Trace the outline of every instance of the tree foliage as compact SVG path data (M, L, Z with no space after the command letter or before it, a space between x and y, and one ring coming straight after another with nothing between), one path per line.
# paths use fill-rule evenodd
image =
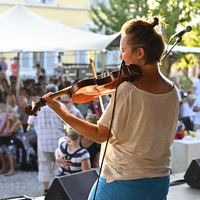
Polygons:
M95 5L91 5L91 11L90 15L97 28L92 31L101 32L108 35L120 31L121 27L127 20L138 17L145 17L149 14L156 15L160 15L164 17L168 25L166 29L163 29L163 34L167 43L170 37L178 30L182 29L189 23L191 23L200 16L200 0L147 0L149 1L141 0L106 0L99 2ZM200 38L199 34L200 26L200 22L196 21L192 27L193 28L192 32L184 34L183 39L179 45L194 46L200 46ZM172 63L178 59L184 60L185 64L187 59L181 54L177 55L174 54L171 59L163 63L163 73L167 76L169 76ZM187 63L193 63L191 61ZM189 56L194 57L195 56Z
M185 27L186 23L190 23L194 18L195 20L200 13L200 0L159 0L155 1L153 0L149 1L141 0L126 0L128 1L120 0L103 0L95 5L91 5L91 10L90 15L93 21L98 28L94 31L99 32L103 32L106 34L111 34L120 31L121 27L127 20L138 17L145 17L149 14L158 15L164 16L168 25L167 30L166 28L165 32L168 39L175 31L178 26ZM199 28L200 23L197 23L193 28Z
M106 34L110 34L115 33L120 31L122 24L123 24L130 19L134 18L137 16L145 16L145 15L148 11L148 6L147 1L143 0L134 0L136 1L130 0L125 1L123 0L109 0L109 2L108 3L102 2L97 3L97 5L92 5L91 7L91 11L90 15L97 28L97 29L93 31L98 32L102 32ZM142 7L143 9L140 8Z

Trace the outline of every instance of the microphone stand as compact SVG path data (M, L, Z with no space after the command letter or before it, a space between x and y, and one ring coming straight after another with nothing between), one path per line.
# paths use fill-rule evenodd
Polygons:
M161 61L163 61L166 57L172 50L182 39L181 35L180 37L177 38L176 41L168 52L162 57Z

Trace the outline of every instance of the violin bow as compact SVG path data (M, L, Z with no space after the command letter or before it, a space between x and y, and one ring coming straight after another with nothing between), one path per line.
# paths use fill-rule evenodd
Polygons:
M89 59L92 70L94 78L97 79L97 77L94 66L93 61L90 57ZM99 99L100 104L101 108L103 114L104 112L104 110L102 98L101 96L98 97Z

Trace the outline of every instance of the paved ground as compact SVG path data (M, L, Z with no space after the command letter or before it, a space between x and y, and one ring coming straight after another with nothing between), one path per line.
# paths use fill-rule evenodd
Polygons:
M0 199L4 199L12 197L17 197L25 195L29 197L38 197L43 196L43 192L44 192L43 188L43 184L37 180L37 176L38 172L32 171L34 172L27 171L23 171L20 169L16 169L15 174L9 177L5 176L4 174L0 174ZM51 180L50 184L51 184L55 176L52 172L51 176Z

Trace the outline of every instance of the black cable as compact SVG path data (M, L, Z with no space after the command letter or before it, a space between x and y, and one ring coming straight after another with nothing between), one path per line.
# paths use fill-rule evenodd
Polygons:
M123 67L125 63L124 60L123 60L121 64L121 65L118 76L116 86L115 94L114 98L114 102L112 114L111 119L109 131L107 139L105 148L104 153L102 159L100 168L97 182L94 195L94 199L92 200L95 200L97 190L99 182L100 176L102 169L105 156L107 148L110 135L111 131L112 124L114 115L115 108L116 102L117 90L119 82L120 75Z
M185 179L180 179L182 180L178 180L171 182L170 181L170 186L174 186L184 184L186 183Z

